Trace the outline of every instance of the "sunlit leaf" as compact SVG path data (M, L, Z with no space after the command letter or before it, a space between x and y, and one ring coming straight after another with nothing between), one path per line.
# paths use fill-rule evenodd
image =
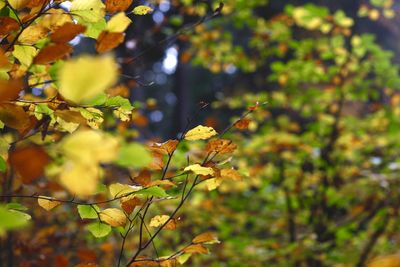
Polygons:
M87 28L83 25L77 24L71 22L67 22L58 28L51 34L50 38L53 42L58 43L65 43L72 40L74 38L79 34L83 33L86 29Z
M0 206L0 218L2 218L0 221L0 236L4 235L5 231L12 230L21 228L27 225L28 224L28 220L24 213L20 212L15 212L17 211L7 209L5 206Z
M32 64L34 57L37 55L38 51L35 47L22 45L15 45L14 47L13 56L19 60L20 63L27 67L28 67Z
M97 22L103 18L105 14L105 6L101 0L74 0L70 8L71 13L76 15L77 18L83 20L83 21L92 23Z
M209 127L200 125L190 130L185 134L184 138L187 140L202 140L207 139L211 137L216 135L218 133L211 127Z
M132 13L136 15L145 15L154 11L153 10L151 7L142 5L138 5L140 6L136 6L133 10Z
M134 167L138 168L145 167L152 162L152 158L150 154L145 148L142 144L136 143L128 143L130 144L125 144L121 146L119 153L118 158L115 162L117 164L124 167Z
M78 103L80 103L90 99L103 92L117 81L118 71L118 67L114 59L110 56L94 57L96 56L81 56L77 58L66 62L61 68L58 75L60 87L59 90L62 95L69 100Z
M133 0L106 0L105 2L106 6L106 10L111 13L119 12L120 11L124 11L129 8L130 5L132 4Z
M149 225L151 227L157 227L161 226L167 222L169 220L170 216L166 215L157 215L151 219Z
M204 246L200 244L192 244L194 245L190 245L182 250L184 251L182 252L193 254L197 254L195 253L202 254L209 254L209 249Z
M100 171L98 167L92 164L86 165L78 162L72 161L68 161L62 166L62 171L59 178L62 185L69 191L73 194L80 197L84 197L92 195L96 193L97 187L100 177Z
M40 51L36 56L33 61L33 63L38 64L45 64L50 63L62 58L72 52L72 47L66 44L53 44L55 45L51 45L47 46L41 50Z
M112 208L108 208L100 212L100 219L104 222L114 227L123 226L126 224L126 216L123 211L119 210L121 209Z
M192 164L194 165L190 165L184 168L185 173L186 172L190 171L198 175L204 175L204 176L208 175L212 175L214 174L214 170L212 168L208 167L204 167L198 164Z
M42 207L44 209L48 211L49 211L62 204L61 202L54 200L53 199L53 198L45 196L39 196L37 200L38 201L38 205Z
M104 31L103 30L97 39L96 46L96 51L100 53L106 52L111 50L115 48L124 41L124 34L119 32L113 32Z
M109 186L109 190L110 194L113 198L124 196L142 189L142 187L140 186L133 186L125 184L118 183L114 183Z
M116 32L120 33L124 32L127 28L132 22L125 14L124 12L120 12L112 17L111 18L107 23L107 25L106 30L110 32Z
M194 239L193 237L192 243L196 244L198 243L211 244L220 243L220 242L215 234L211 232L206 232L199 235L197 235Z

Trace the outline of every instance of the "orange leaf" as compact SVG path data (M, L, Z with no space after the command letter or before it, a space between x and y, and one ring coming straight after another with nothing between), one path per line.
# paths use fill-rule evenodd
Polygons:
M63 57L68 54L72 51L72 47L69 45L61 43L62 44L52 44L42 49L34 59L33 63L38 64L45 64L50 63L54 61Z
M5 69L11 66L11 65L6 55L5 56L5 52L0 48L0 68L4 68Z
M139 198L135 197L132 198L128 200L124 201L123 200L124 198L121 199L121 206L124 211L128 214L131 214L136 206L139 206L141 204L141 200Z
M13 104L3 103L4 104L0 104L0 120L8 127L22 131L30 127L31 123L30 117L24 110L21 106L18 106Z
M237 146L230 140L222 139L216 139L208 142L206 148L206 152L211 153L217 153L222 154L231 153L235 150Z
M248 129L249 123L250 125L251 120L246 118L244 118L235 123L235 127L238 129L243 130Z
M129 7L132 3L133 0L106 0L106 11L110 13L116 13L114 12L124 11L129 8Z
M190 245L182 250L184 251L182 252L194 254L195 253L203 254L207 254L209 253L208 249L204 246L200 244L192 244L194 245Z
M83 33L86 29L86 27L82 25L73 23L71 22L66 22L60 27L55 30L50 37L51 40L56 43L65 43L71 40L77 36L78 34Z
M111 32L103 31L100 35L97 40L96 47L96 51L100 52L100 53L109 51L116 47L123 42L124 38L124 34L123 33L115 32Z
M159 266L159 265L158 261L152 260L145 256L138 256L135 261L135 262L130 265L135 266L144 266L148 267L153 266Z
M149 171L147 170L143 170L141 171L140 171L139 175L134 178L133 181L138 184L144 186L146 186L150 184L151 180L151 175Z
M195 237L192 241L192 242L196 244L201 243L208 243L210 244L215 243L219 243L219 241L217 237L214 233L209 232L205 232Z
M0 102L5 101L13 100L17 99L20 91L22 90L23 84L21 80L11 79L13 80L0 80Z
M11 164L20 175L21 175L23 183L27 184L31 183L41 176L44 172L45 167L49 161L49 158L47 154L41 147L33 146L26 146L28 147L17 148L15 151L11 152L9 159Z
M0 19L0 37L2 37L8 34L12 31L17 30L20 28L19 23L15 20L9 17L5 16L1 16Z
M163 154L171 154L175 151L177 146L179 142L178 140L169 140L163 143L155 143L151 145L151 150Z

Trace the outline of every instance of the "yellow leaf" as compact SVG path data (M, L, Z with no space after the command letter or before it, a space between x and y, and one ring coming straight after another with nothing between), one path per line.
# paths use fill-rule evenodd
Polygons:
M220 242L215 234L211 232L205 232L195 237L192 241L192 243L196 244L198 243L211 244L220 243Z
M142 5L138 5L140 6L135 7L132 12L133 14L138 15L145 15L152 12L154 10L151 7Z
M194 165L190 165L185 168L184 169L185 173L187 171L191 171L196 174L199 175L212 175L214 174L214 170L212 168L208 167L202 167L201 165L197 164L192 164Z
M210 178L212 179L207 179L205 182L206 186L209 191L215 190L221 183L221 179L215 178Z
M366 266L369 267L396 267L400 266L400 255L396 254L391 254L393 255L388 255L375 258L370 261Z
M209 127L200 125L190 130L186 133L184 138L187 140L204 140L209 138L217 134L217 132L211 127Z
M17 9L17 10L26 7L29 2L29 0L8 0L9 4L15 9Z
M135 192L142 189L144 187L140 186L132 186L124 184L118 183L114 183L109 186L109 190L110 194L113 198L123 196L133 192Z
M32 25L30 26L24 30L18 38L18 41L23 44L33 45L34 44L38 41L46 36L48 32L48 30L44 27L40 25Z
M81 197L84 197L92 195L96 193L97 188L100 176L100 171L98 166L91 164L89 165L76 162L69 160L63 166L60 177L60 183L70 192L74 195Z
M49 211L58 206L61 205L61 202L53 200L52 199L51 197L43 196L39 196L38 201L38 205L45 209L45 210Z
M103 92L109 87L110 87L117 81L118 71L118 66L112 56L106 56L98 57L85 55L69 61L64 64L59 72L59 79L60 85L59 92L67 99L76 103L80 103L89 100Z
M28 67L32 64L34 57L37 55L38 51L35 47L29 46L16 45L14 46L14 50L12 53L14 57L18 59L18 60L23 66Z
M222 169L220 174L222 178L226 178L234 180L241 180L242 178L242 177L238 171L233 169Z
M163 225L169 220L170 216L166 215L158 215L154 217L150 220L150 222L149 226L152 227L158 227Z
M117 158L118 152L118 142L115 138L97 130L79 130L68 136L61 142L61 148L63 152L65 157L69 159L77 162L80 164L92 165L101 162L109 162Z
M132 21L126 16L124 12L120 12L112 17L107 23L107 25L106 30L110 32L124 32L130 24Z
M120 210L115 208L109 208L100 212L100 219L104 222L114 227L123 226L126 224L126 216L123 211Z
M105 13L105 6L101 0L74 0L71 5L71 6L70 10L72 14L76 15L78 19L85 21L83 22L94 23L99 21L104 17Z

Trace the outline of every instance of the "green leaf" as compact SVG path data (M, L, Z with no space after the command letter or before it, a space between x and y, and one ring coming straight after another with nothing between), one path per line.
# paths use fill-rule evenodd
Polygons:
M79 214L82 219L94 219L98 218L97 212L101 211L97 205L89 206L91 205L79 205L77 206L78 212Z
M27 225L30 218L29 214L24 213L14 210L10 210L5 206L0 206L0 236L4 234L7 231L21 228Z
M105 106L112 107L121 107L123 110L130 111L134 108L133 107L128 99L124 98L120 96L114 96L116 97L112 97L106 100L105 105Z
M138 5L140 6L135 7L132 12L133 14L138 15L145 15L152 12L153 10L152 8L147 6L142 5Z
M134 167L139 168L147 166L152 160L152 158L150 154L145 148L142 144L136 143L131 143L123 145L120 149L119 154L117 160L114 162L117 164L124 167Z
M5 160L4 161L3 157L0 156L0 172L4 172L2 173L6 172L7 168L7 164Z
M107 236L111 231L111 226L109 225L98 222L95 222L88 225L87 228L93 235L93 236L97 238L101 238Z
M38 51L35 47L31 46L23 45L15 45L12 53L14 57L18 59L23 66L28 67L32 64L33 59L36 55L38 52Z
M19 203L13 202L12 203L8 203L6 206L7 209L11 209L20 211L24 211L28 210L28 208Z
M162 197L166 197L170 196L165 192L165 190L157 186L153 186L139 191L138 194L140 194L146 196L152 196L161 198Z

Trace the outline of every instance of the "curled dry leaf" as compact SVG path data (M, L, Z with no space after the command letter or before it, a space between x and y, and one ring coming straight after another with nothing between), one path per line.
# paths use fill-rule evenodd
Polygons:
M157 215L151 219L150 222L149 226L152 227L158 227L163 225L169 220L170 216L166 215Z
M200 234L193 238L192 243L197 244L202 243L207 244L211 244L220 243L220 242L215 234L211 232L207 232Z
M126 217L123 211L120 210L115 208L109 208L100 212L100 219L104 222L114 227L123 226L126 224Z
M49 211L58 206L62 204L61 202L54 200L53 199L53 198L45 196L39 196L38 200L38 205L45 209L45 210Z
M202 166L198 164L194 164L186 167L184 169L185 172L190 171L198 175L204 175L204 176L208 175L212 175L214 174L214 170L212 168L208 167L202 167Z
M216 135L218 133L211 127L209 127L200 125L190 130L185 134L184 138L187 140L192 140L190 141L199 140L204 140Z
M86 27L80 24L76 24L72 22L66 22L60 27L55 30L50 37L51 40L56 43L65 43L70 41L75 38L78 34L85 32L86 28Z

